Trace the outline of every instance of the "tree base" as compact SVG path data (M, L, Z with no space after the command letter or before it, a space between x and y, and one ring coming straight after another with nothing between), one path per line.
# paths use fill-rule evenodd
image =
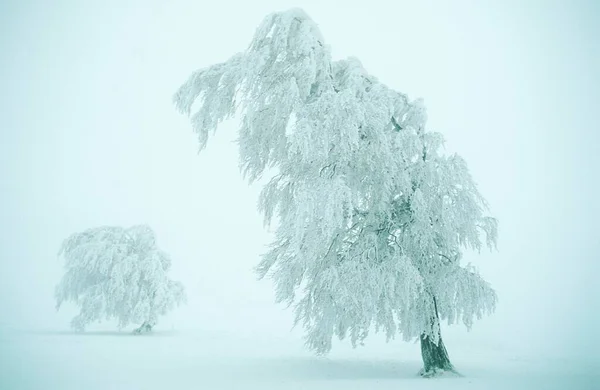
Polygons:
M423 377L429 378L439 376L447 372L458 374L450 362L448 354L440 335L437 344L433 342L430 338L422 334L420 338L421 346L421 351L424 364L424 368L418 373Z
M450 376L462 377L462 375L454 369L446 370L440 369L438 368L427 371L426 372L424 368L418 372L418 375L424 378L432 378L444 376L448 376L450 373Z
M133 334L139 335L143 333L148 333L152 331L153 326L154 325L148 322L144 322L140 327L136 328L133 332Z

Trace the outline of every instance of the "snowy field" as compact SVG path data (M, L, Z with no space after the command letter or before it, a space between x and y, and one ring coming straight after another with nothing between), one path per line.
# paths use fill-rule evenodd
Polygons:
M595 363L543 358L538 359L515 356L492 350L460 347L450 351L454 364L464 376L423 379L415 375L421 366L418 345L398 342L353 350L347 345L337 345L329 357L314 357L304 350L300 342L287 339L252 339L229 334L165 331L158 330L154 335L134 337L127 332L93 331L82 334L55 331L20 333L5 330L0 336L0 390L40 389L47 390L87 389L125 390L146 389L150 390L185 389L309 389L313 390L388 389L599 389L600 371Z

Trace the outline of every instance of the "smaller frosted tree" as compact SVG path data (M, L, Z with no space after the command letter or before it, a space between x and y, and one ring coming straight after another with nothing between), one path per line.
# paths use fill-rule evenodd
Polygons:
M80 313L72 319L71 325L74 330L83 331L90 323L104 319L117 319L120 330L130 324L141 324L133 333L150 332L157 322L158 316L163 315L186 300L184 286L180 283L171 280L166 276L171 266L171 258L157 247L155 235L151 228L145 225L138 225L129 228L113 227L108 226L89 229L72 235L64 241L58 255L64 258L66 271L55 291L57 311L64 301L71 301L80 307Z

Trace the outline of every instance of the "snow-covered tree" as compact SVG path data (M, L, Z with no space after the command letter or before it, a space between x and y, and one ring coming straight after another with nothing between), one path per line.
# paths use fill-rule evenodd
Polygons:
M333 336L350 338L353 345L362 343L372 329L385 332L389 340L399 333L406 340L420 339L425 375L453 369L440 335L440 320L467 325L494 309L497 295L472 266L461 266L462 250L496 246L497 221L485 215L487 207L469 173L465 161L457 155L442 155L443 136L425 129L426 113L422 100L410 101L406 95L391 89L366 72L356 58L333 61L316 24L299 8L267 16L258 28L247 50L223 62L194 72L173 97L179 111L189 116L202 148L222 120L241 115L239 143L241 169L250 182L260 178L267 168L274 168L277 174L264 186L258 203L268 225L276 217L276 238L256 269L261 278L269 274L274 280L277 300L294 306L297 322L305 326L307 346L318 353L329 352Z
M57 311L63 302L71 301L80 307L80 312L70 323L75 330L83 331L88 324L105 319L117 319L119 329L131 324L142 324L133 332L137 334L150 331L157 322L158 316L165 314L186 299L183 285L168 278L167 274L171 266L171 258L157 247L155 235L151 228L144 224L127 228L105 226L86 230L72 235L63 242L58 255L64 258L66 271L55 291Z

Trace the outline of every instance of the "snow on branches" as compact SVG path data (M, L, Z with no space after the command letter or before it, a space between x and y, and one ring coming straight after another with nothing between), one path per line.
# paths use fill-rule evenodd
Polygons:
M300 9L268 15L258 28L247 50L222 63L194 72L174 95L177 110L189 116L202 148L220 121L240 114L239 144L241 168L250 181L259 178L267 167L274 167L278 172L263 189L258 203L267 224L276 216L277 227L275 240L257 268L260 277L269 275L274 279L277 301L294 305L297 321L306 328L308 346L320 354L330 350L332 337L349 337L353 344L360 343L374 326L390 338L399 332L406 339L429 336L437 345L440 317L451 322L460 320L470 327L474 318L493 311L496 301L494 290L471 268L463 268L459 261L462 250L496 246L496 220L485 215L487 207L469 173L465 162L457 155L442 155L443 138L441 134L425 130L426 111L422 100L410 101L407 96L388 87L369 75L355 57L334 62L316 24Z
M116 319L120 329L130 324L143 324L136 332L149 331L156 323L158 316L165 314L186 299L183 284L168 279L167 274L171 266L171 258L157 247L155 234L147 225L138 225L126 229L119 227L101 227L89 229L72 235L63 242L59 254L64 258L66 271L55 291L57 310L64 301L72 301L80 307L80 312L70 323L75 330L83 331L88 324L105 319Z

